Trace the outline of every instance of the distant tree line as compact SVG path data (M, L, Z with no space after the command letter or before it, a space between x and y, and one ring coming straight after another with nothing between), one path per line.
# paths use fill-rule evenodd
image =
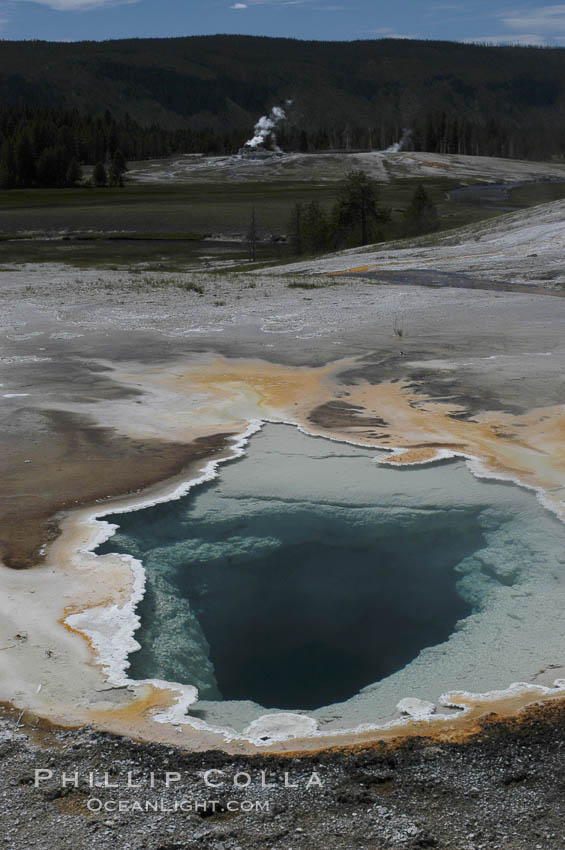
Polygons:
M326 210L316 201L295 204L289 220L288 229L292 252L297 255L308 255L324 253L329 251L371 244L388 239L416 236L436 230L439 225L437 208L422 184L416 187L411 200L400 221L393 221L390 209L381 205L378 183L362 170L354 170L347 174L340 187L336 203L330 210Z
M156 125L144 127L127 116L117 121L108 111L102 116L84 114L76 110L67 111L56 108L20 109L14 107L0 110L0 188L30 187L62 187L75 185L81 178L81 164L102 165L105 175L99 170L93 181L96 185L119 185L125 168L120 167L128 160L159 158L180 153L229 153L237 150L244 140L241 133L229 132L220 133L211 129L165 129Z
M283 150L315 153L322 151L386 150L406 136L404 149L419 152L498 157L541 161L565 157L565 113L554 113L551 117L544 111L532 121L519 121L514 117L494 114L487 117L479 113L472 115L461 115L455 110L451 111L421 108L406 129L399 121L389 120L363 126L338 121L330 126L310 130L296 126L284 126L277 131L278 143Z
M101 185L120 185L121 175L117 177L112 163L118 151L125 161L149 159L192 153L227 155L236 153L252 130L222 130L214 126L168 129L155 124L143 126L128 116L117 120L108 110L102 115L83 114L77 110L65 110L55 107L4 107L0 112L0 188L75 186L81 178L81 166L102 163L108 175ZM563 155L565 148L565 110L553 112L550 118L544 110L534 120L524 123L506 114L460 114L456 112L431 108L419 109L412 123L406 145L408 150L451 154L492 156L540 160ZM337 121L327 126L301 126L293 118L277 129L278 143L284 151L311 152L353 150L385 150L403 137L404 129L398 121L391 117L364 126Z
M556 111L550 117L546 111L531 114L530 120L520 121L515 117L501 114L481 115L460 115L456 111L430 110L419 114L412 129L410 148L416 151L426 151L439 153L539 160L550 159L554 157L563 158L565 154L565 114Z

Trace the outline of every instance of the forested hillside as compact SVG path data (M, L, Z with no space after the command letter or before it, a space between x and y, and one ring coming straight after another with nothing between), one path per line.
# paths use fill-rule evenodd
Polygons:
M410 147L417 150L541 159L562 156L565 143L565 52L562 48L500 47L405 40L382 40L351 42L313 42L228 35L222 36L70 43L0 42L0 130L4 142L2 159L17 157L17 148L28 148L37 166L40 156L54 161L56 148L81 162L92 162L119 147L128 159L200 150L219 153L235 151L250 134L255 120L274 105L292 101L278 136L283 149L305 151L342 148L385 148L399 139L405 128L411 129Z

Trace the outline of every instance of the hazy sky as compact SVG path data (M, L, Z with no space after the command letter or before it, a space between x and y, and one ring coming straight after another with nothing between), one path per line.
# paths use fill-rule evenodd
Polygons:
M266 0L34 0L0 0L0 36L7 39L39 38L53 40L101 39L134 36L163 36L228 33L294 37L304 39L332 40L395 37L469 40L496 43L546 44L565 45L565 3L547 3L493 0L467 0L463 2L422 2L418 0Z

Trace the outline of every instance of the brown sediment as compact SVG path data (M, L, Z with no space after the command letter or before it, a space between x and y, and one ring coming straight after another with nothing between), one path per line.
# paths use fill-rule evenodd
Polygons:
M565 408L560 404L519 414L494 411L476 412L472 420L463 416L468 411L459 403L429 399L416 380L385 380L378 384L364 378L358 360L341 360L316 368L287 366L258 360L209 357L196 364L181 364L147 373L114 373L114 379L126 386L142 387L156 399L161 393L175 409L162 417L163 436L177 444L195 421L199 427L241 433L246 423L256 418L300 424L307 432L377 447L402 450L389 458L387 462L405 465L433 460L440 449L477 459L490 474L513 478L519 483L544 490L559 514L564 509L558 495L565 486ZM349 379L353 365L356 369L354 380ZM342 400L347 385L347 401Z
M375 384L362 378L358 363L347 359L316 368L286 366L257 360L214 357L195 364L175 364L140 373L114 371L113 378L118 385L152 393L145 416L158 425L161 438L128 435L128 428L135 430L146 402L131 402L131 421L106 419L103 427L83 415L55 410L37 410L32 440L24 448L16 438L7 447L2 464L3 491L0 495L0 550L7 564L22 568L38 561L40 547L58 534L57 512L138 491L178 475L193 462L225 451L228 435L241 432L253 417L301 424L308 432L404 451L388 460L397 464L421 463L435 458L438 448L478 458L491 473L515 477L519 482L557 493L565 484L565 412L562 406L540 408L521 415L492 411L462 419L466 408L449 402L428 400L415 381L390 380ZM357 365L357 375L351 383L346 372ZM347 402L343 400L344 380L348 380Z
M5 565L15 568L29 568L41 560L42 548L56 538L60 531L56 513L101 500L107 500L142 489L179 474L191 464L225 450L230 434L222 433L199 438L186 443L152 439L132 439L109 428L99 426L87 417L69 412L55 411L34 411L38 424L27 446L14 439L6 448L1 465L3 487L0 496L0 555Z
M355 405L341 401L330 401L316 407L308 417L309 421L315 425L320 425L326 428L347 427L353 425L368 427L372 426L379 427L386 427L387 423L382 418L367 416L363 408L359 405Z
M171 707L176 701L174 692L158 688L153 685L147 685L142 687L135 699L122 706L117 707L111 710L90 711L89 716L93 722L97 722L106 727L110 726L131 731L143 728L144 723L151 720L152 715L158 711L163 711Z
M16 720L18 729L22 729L34 745L40 747L62 749L62 745L57 739L57 733L61 731L76 730L81 729L81 724L68 724L63 725L32 711L22 710L9 701L0 701L0 719L12 721Z
M241 403L246 405L249 416L291 422L302 425L307 431L340 439L357 441L366 445L402 449L402 453L389 457L389 462L397 464L419 463L433 459L441 449L476 458L491 474L515 478L519 483L548 491L548 496L565 486L565 408L560 405L535 409L523 414L488 411L475 415L473 419L461 418L466 409L460 404L428 399L415 381L395 380L372 383L359 377L347 385L348 397L347 404L342 400L343 380L353 361L340 361L318 369L297 368L246 360L228 360L218 358L194 367L187 367L175 379L176 393L189 395L204 386L211 396L201 409L210 416L215 403L221 403L226 411L231 404L241 414ZM172 383L164 376L155 375L147 379L148 383Z
M565 496L565 476L565 409L561 405L533 410L521 415L499 412L483 412L472 420L457 418L463 409L458 405L429 400L415 391L414 385L405 381L385 382L376 385L359 381L349 388L350 400L356 407L349 417L343 416L338 423L335 416L324 416L323 405L316 409L316 424L328 435L357 440L369 444L400 448L403 452L389 458L388 462L403 465L433 460L439 449L477 458L491 474L514 478L519 483L546 491L548 501L553 501L558 512L564 513L559 494ZM382 417L385 421L381 442L378 426L372 425L370 436L363 425L364 418ZM357 407L363 408L363 415L359 414Z

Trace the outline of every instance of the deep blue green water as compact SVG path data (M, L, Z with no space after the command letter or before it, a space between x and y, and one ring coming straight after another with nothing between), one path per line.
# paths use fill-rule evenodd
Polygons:
M313 481L304 486L303 498L285 498L281 472L272 480L269 457L253 466L247 457L221 468L221 477L180 499L140 511L107 517L120 526L119 532L98 549L99 554L116 551L129 553L141 559L147 572L147 592L138 610L142 624L135 636L143 649L130 656L132 678L158 678L198 685L202 699L251 700L266 707L311 709L348 699L361 689L405 667L423 648L446 641L458 622L472 611L472 606L456 589L460 577L454 567L485 545L477 505L457 509L428 505L419 510L385 507L347 496L340 468L348 463L354 479L356 463L375 476L374 452L353 449L345 459L336 449L318 459L326 477L336 465L320 502L304 498ZM400 485L404 473L396 472ZM289 462L282 453L279 462Z
M169 541L181 534L215 548L215 557L201 560L196 557L171 565L168 580L180 597L187 598L208 642L218 690L224 699L250 699L268 708L314 708L346 699L363 687L404 667L422 648L445 641L458 621L472 610L457 592L455 566L485 542L473 512L462 513L455 525L450 517L433 517L428 529L428 517L419 517L400 532L381 540L371 534L371 513L366 511L352 541L349 511L336 509L316 513L306 508L278 516L278 545L242 556L229 543L235 529L243 539L257 540L272 521L267 510L250 513L244 527L209 518L204 521L191 517L192 504L199 494L177 503L121 519L124 533L142 539L168 531ZM140 608L142 626L136 636L143 648L150 644L156 618L155 591L150 590ZM156 669L151 652L145 649L131 657L133 678L160 677L167 671ZM190 658L184 680L190 684ZM111 542L104 548L117 550Z
M251 439L245 457L221 466L219 479L194 489L186 498L107 518L120 528L97 552L127 552L142 561L147 578L146 594L138 609L142 623L136 635L142 649L130 655L130 675L136 679L156 678L196 685L200 700L189 710L195 719L241 731L268 708L309 710L322 728L344 729L394 716L399 699L408 696L434 701L452 689L482 694L520 681L539 680L540 671L562 663L565 650L565 528L530 493L505 482L477 480L461 461L403 470L376 465L373 451L309 437L288 426L268 425Z

